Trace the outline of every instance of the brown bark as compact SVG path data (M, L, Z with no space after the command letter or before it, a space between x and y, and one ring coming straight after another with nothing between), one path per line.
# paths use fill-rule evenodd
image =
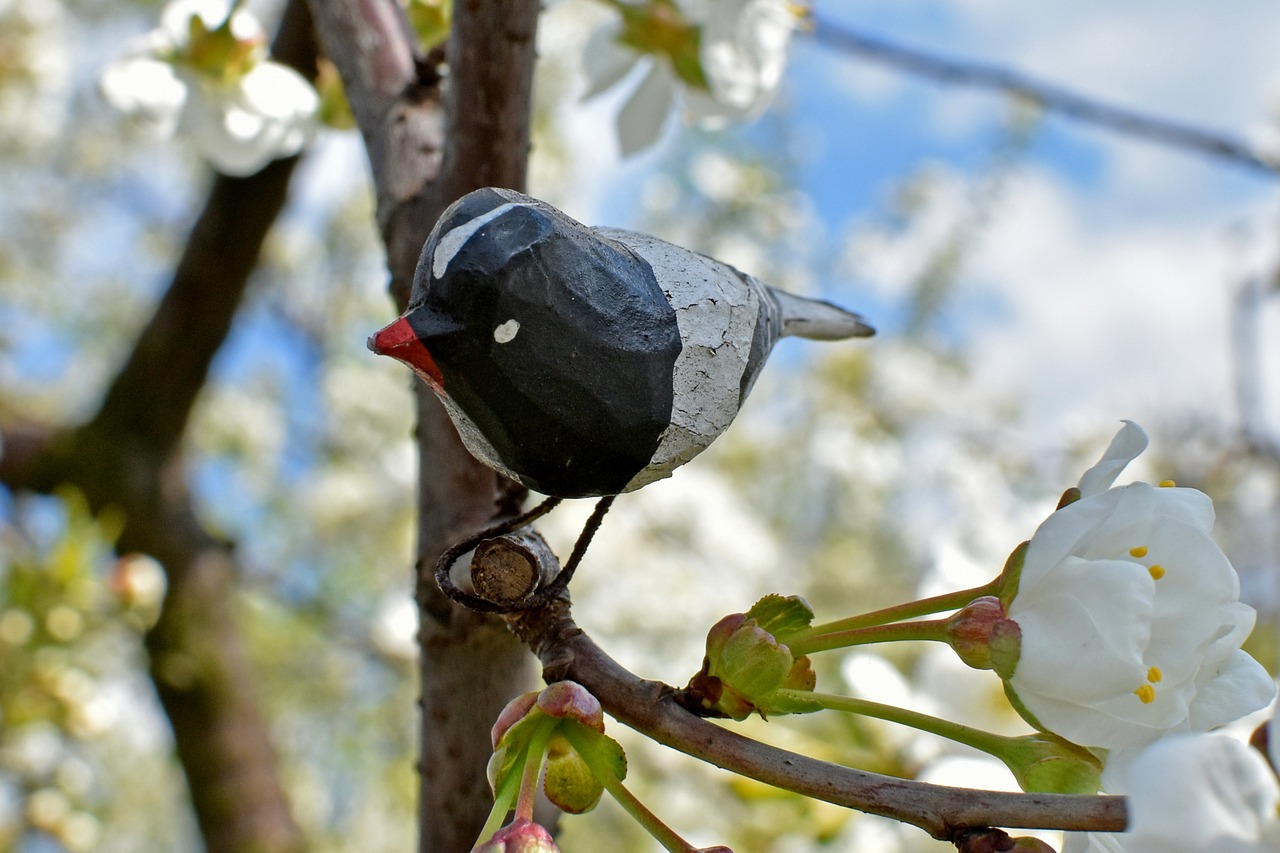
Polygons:
M402 22L380 0L311 0L326 53L338 67L367 147L378 201L378 217L387 251L392 296L404 308L421 248L435 221L448 205L467 192L490 184L524 190L528 154L535 29L540 4L534 0L493 3L458 0L447 50L449 83L444 98L435 71L413 49ZM460 609L442 596L430 574L437 557L452 543L514 505L519 491L469 456L436 398L417 382L420 496L417 597L420 605L422 698L420 850L440 853L469 851L492 803L484 773L490 750L488 727L506 702L532 683L532 659L499 620Z

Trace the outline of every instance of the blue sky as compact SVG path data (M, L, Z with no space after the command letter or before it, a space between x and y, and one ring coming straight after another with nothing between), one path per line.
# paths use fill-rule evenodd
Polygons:
M1273 236L1278 182L1233 166L1049 114L1039 123L965 265L947 322L969 344L975 384L1023 399L1025 420L1012 427L1025 439L1060 446L1082 432L1105 431L1124 416L1152 425L1202 414L1231 423L1235 417L1230 339L1229 296L1243 276L1266 271L1280 254ZM1100 101L1216 131L1280 152L1275 111L1280 111L1280 6L1260 0L1235 0L1227 4L1148 2L969 0L925 4L887 0L816 4L818 14L874 35L950 57L1003 66ZM937 171L941 189L928 216L850 271L850 297L857 305L893 306L940 238L971 214L967 197L1007 127L1008 103L1000 95L921 80L821 46L799 34L777 105L811 144L801 187L813 198L835 250L852 240L851 227L874 220L894 187L924 162ZM620 164L600 141L611 137L615 104L601 97L570 112L571 135L581 138L578 178L567 190L570 211L590 221L624 225L640 182L661 162L663 149ZM1262 353L1271 429L1280 425L1280 350ZM1269 306L1260 319L1263 341L1280 340L1280 316ZM877 322L888 335L894 334L895 311ZM681 131L672 126L663 145Z

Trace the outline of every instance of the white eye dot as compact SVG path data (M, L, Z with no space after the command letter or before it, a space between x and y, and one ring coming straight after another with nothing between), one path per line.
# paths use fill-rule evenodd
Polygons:
M520 326L519 322L513 318L495 328L493 335L495 341L500 344L504 344L509 342L514 339L519 330Z

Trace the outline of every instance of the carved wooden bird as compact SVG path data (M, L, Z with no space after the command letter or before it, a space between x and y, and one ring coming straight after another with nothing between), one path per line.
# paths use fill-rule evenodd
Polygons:
M707 447L734 419L777 340L788 335L829 341L874 334L860 316L830 303L787 294L724 263L645 234L584 226L549 204L511 190L488 187L466 195L443 213L423 248L406 313L368 339L371 351L401 360L415 370L440 397L468 449L481 461L536 491L558 497L602 496L631 491L666 476Z

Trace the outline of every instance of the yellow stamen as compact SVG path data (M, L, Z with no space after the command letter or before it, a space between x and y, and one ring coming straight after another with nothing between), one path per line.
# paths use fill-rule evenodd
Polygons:
M1138 546L1130 549L1129 550L1130 555L1135 558L1145 557L1148 552L1148 548L1144 546Z
M1144 684L1133 692L1143 704L1149 704L1155 700L1155 689L1149 684Z
M1155 580L1159 580L1165 576L1166 571L1161 565L1151 565L1148 570L1151 576Z
M1159 481L1158 486L1164 488L1170 488L1176 486L1176 482L1172 480L1164 480L1160 482Z
M1163 677L1162 671L1159 667L1153 666L1148 669L1147 676L1147 680L1153 684L1161 681Z

